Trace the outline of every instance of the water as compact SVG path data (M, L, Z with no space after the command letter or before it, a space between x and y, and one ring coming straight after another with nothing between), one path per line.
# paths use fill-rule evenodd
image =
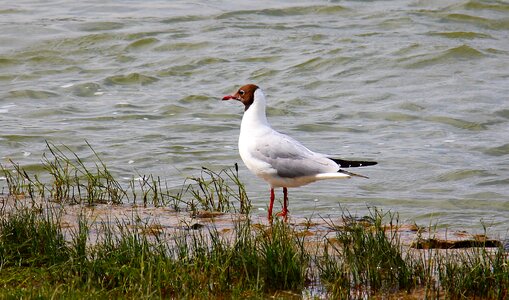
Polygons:
M13 1L0 7L0 162L5 165L10 158L35 172L40 171L42 153L47 152L45 141L67 145L85 159L93 157L85 141L90 143L109 167L121 178L131 178L145 173L167 179L169 186L180 186L186 176L199 174L201 165L217 170L240 161L237 144L242 108L239 103L221 102L220 98L246 83L256 83L264 89L269 101L268 118L274 127L295 137L314 150L347 158L376 159L380 165L360 171L371 178L322 182L290 190L290 210L293 215L304 217L339 213L341 207L358 214L365 213L369 205L398 212L403 221L426 225L434 223L458 230L482 231L481 222L492 232L505 236L509 228L509 4L504 1L281 1L236 1L232 3L220 1L82 1ZM255 178L241 165L241 178L247 185L248 193L261 214L267 205L268 193L266 184Z

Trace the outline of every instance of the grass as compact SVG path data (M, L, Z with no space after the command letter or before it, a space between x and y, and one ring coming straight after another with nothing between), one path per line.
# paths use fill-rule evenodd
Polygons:
M336 232L336 237L325 244L325 254L318 264L322 275L321 278L330 289L335 297L346 297L351 294L364 295L379 294L386 295L399 290L410 292L416 285L413 269L405 258L405 254L396 231L390 230L386 232L383 221L385 216L379 210L374 209L369 223L358 221L345 213L347 227ZM388 215L392 225L394 216Z
M142 180L133 180L124 187L117 181L94 152L98 162L91 164L83 161L69 149L48 144L49 154L43 156L43 165L51 181L43 183L38 174L29 174L20 165L13 162L2 168L9 193L0 202L0 298L128 298L151 299L170 298L187 299L232 298L237 299L300 298L310 286L321 286L321 297L336 299L394 298L409 299L436 298L453 299L504 299L508 297L509 271L507 252L502 248L475 247L464 250L415 250L404 246L397 230L399 226L396 214L384 213L376 208L370 209L370 215L361 219L344 212L342 222L326 221L333 232L311 243L307 235L311 221L304 229L276 220L270 227L253 223L249 217L251 206L235 167L217 172L204 168L199 176L187 179L179 190L170 192L161 178L141 175ZM75 221L79 224L68 234L61 226L67 205L80 204L84 207L101 203L169 207L176 211L193 213L202 210L244 214L244 218L235 219L232 231L223 231L213 225L193 230L156 231L157 221L140 220L134 215L129 218L96 223L83 213ZM102 232L96 237L93 232Z
M178 192L171 192L159 177L142 175L137 179L132 179L125 188L114 177L91 146L87 143L95 158L96 162L87 164L74 152L66 146L58 147L47 142L48 154L43 154L42 164L43 168L50 176L49 182L43 182L37 174L30 174L17 163L10 160L10 167L0 164L0 168L6 179L8 194L12 196L21 198L28 197L34 202L40 198L64 204L84 204L91 205L103 203L118 204L126 203L141 204L145 206L171 206L175 211L188 210L195 212L201 210L224 212L230 212L234 211L244 214L250 213L251 205L243 185L239 180L237 163L233 168L227 168L217 172L204 168L200 176L187 178Z
M188 185L186 191L190 192L193 197L187 204L193 211L200 209L208 211L225 212L237 211L243 214L249 214L251 207L244 186L240 181L238 177L238 166L236 163L234 166L235 173L232 169L224 169L219 172L215 172L204 167L203 166L201 176L188 178L192 183ZM239 204L238 209L234 204L234 202Z
M474 298L507 299L509 296L509 271L507 253L500 249L494 253L488 252L485 247L471 249L467 252L452 254L449 259L441 258L439 273L440 281L444 290L445 294L452 295L456 298ZM456 261L463 262L460 264Z
M163 237L146 235L122 222L117 222L115 226L107 228L103 238L91 248L86 245L91 229L84 218L80 218L80 227L67 242L59 226L59 217L49 210L44 212L22 209L2 218L0 225L0 297L72 297L89 294L103 297L156 298L196 298L249 297L262 298L266 295L282 290L300 291L304 288L309 257L304 250L302 238L297 237L289 225L277 221L271 229L261 228L253 231L249 222L238 223L234 234L229 240L213 228L209 230L197 230L185 233L176 233L163 240Z

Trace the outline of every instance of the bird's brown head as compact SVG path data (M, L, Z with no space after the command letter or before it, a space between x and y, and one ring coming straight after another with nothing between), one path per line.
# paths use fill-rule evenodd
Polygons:
M236 93L232 95L228 95L223 97L222 100L237 100L241 102L245 105L245 111L249 108L254 101L254 95L255 91L259 88L257 85L252 84L248 84L239 88Z

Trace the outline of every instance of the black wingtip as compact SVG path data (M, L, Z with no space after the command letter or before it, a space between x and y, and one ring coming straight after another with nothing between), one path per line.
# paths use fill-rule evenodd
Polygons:
M374 161L352 161L339 159L331 158L329 158L338 164L341 168L359 167L363 167L375 165L378 163Z

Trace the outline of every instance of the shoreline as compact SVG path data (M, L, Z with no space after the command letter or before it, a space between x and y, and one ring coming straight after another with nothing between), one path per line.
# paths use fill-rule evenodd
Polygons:
M4 215L21 208L37 208L51 211L59 216L61 226L64 232L78 231L80 217L85 217L88 221L93 220L89 225L99 227L106 224L113 225L117 223L130 224L135 228L142 230L145 234L160 235L170 235L178 231L201 230L201 229L216 230L226 233L232 231L238 222L245 222L248 217L253 227L270 227L268 220L264 217L227 212L209 211L202 210L193 212L189 211L176 211L170 207L160 206L147 206L132 204L106 204L100 203L91 205L85 204L64 204L40 199L35 202L28 198L20 198L0 194L0 210ZM392 219L390 225L385 225L385 230L398 233L402 245L410 249L457 249L479 247L486 247L491 248L502 247L509 252L509 239L502 240L490 238L489 233L481 234L470 233L458 230L438 229L434 226L424 227L413 224L392 224ZM297 230L301 235L311 238L329 238L339 230L343 230L348 227L348 222L359 222L368 228L373 225L371 216L355 216L343 214L339 217L319 217L309 218L290 215L287 224ZM101 234L97 231L96 238Z

